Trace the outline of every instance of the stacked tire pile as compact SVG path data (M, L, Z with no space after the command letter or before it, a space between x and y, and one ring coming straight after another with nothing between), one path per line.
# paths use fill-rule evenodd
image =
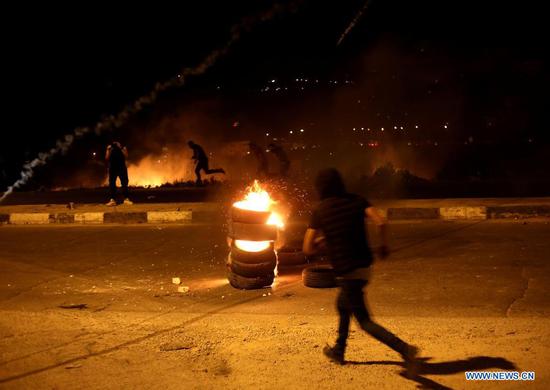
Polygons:
M274 243L277 238L277 226L266 224L271 212L265 212L246 210L232 207L231 212L231 220L229 224L230 252L227 263L229 271L228 276L228 280L233 287L240 289L257 289L270 286L273 282L275 275L275 270L277 263L277 258L274 248ZM260 251L248 251L236 245L236 240L242 240L255 243L269 242L266 248Z

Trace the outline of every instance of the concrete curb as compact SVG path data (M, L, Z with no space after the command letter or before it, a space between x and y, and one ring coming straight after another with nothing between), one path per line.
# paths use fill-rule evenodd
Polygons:
M544 205L516 205L512 206L465 206L430 208L390 208L383 210L383 214L385 214L388 220L414 220L422 219L461 220L475 220L498 219L518 219L544 217L550 217L550 206Z
M0 224L21 225L70 224L80 225L105 224L182 223L189 222L195 219L192 210L184 211L150 211L132 212L128 211L68 213L22 213L0 214ZM379 211L389 220L476 220L501 219L550 218L550 205L515 205L513 206L465 206L443 207L422 207L383 208ZM195 216L201 219L198 211ZM207 220L212 217L209 213Z
M166 223L179 223L192 221L193 217L192 210L186 211L165 211L135 212L96 212L74 213L58 213L54 214L46 213L22 213L0 214L0 224L21 225L69 224L108 224L112 223L117 224Z

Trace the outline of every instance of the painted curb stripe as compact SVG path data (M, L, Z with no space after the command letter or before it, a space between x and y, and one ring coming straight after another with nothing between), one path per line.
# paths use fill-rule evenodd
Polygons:
M192 211L152 211L147 213L147 222L152 223L180 222L191 221L192 219Z
M84 213L75 213L74 216L74 222L76 223L89 224L100 224L104 223L104 213L102 212L88 212Z
M10 215L9 223L12 224L50 224L50 213L15 213Z
M482 220L487 219L487 207L445 207L440 209L440 214L442 219L447 220L459 220L463 219L470 220Z

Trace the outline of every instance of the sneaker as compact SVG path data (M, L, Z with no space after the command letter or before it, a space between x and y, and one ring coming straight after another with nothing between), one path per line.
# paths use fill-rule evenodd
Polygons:
M405 373L406 377L410 379L414 378L418 375L419 367L419 362L417 356L419 353L419 349L415 346L409 345L406 350L406 352L402 356L405 362L405 368L406 372Z
M133 205L133 202L131 201L127 198L125 200L124 198L123 204L126 205Z
M336 347L331 347L327 345L323 348L323 352L326 357L331 361L340 365L344 365L345 364L343 351L342 351Z
M107 204L106 202L106 206L113 207L111 206L116 206L117 204L115 200L114 199L110 199L110 200Z

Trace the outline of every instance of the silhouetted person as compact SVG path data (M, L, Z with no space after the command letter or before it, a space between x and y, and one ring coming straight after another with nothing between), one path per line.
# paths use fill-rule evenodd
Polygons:
M225 174L225 170L220 168L216 169L209 169L209 163L208 158L202 147L192 141L188 142L189 147L193 150L193 154L192 159L195 160L196 165L195 168L195 173L197 178L196 182L198 185L202 184L201 173L202 169L206 174L221 173Z
M265 153L263 148L256 144L250 141L249 145L249 149L250 153L254 156L257 162L257 171L256 173L259 178L267 177L268 173L268 161Z
M128 173L126 164L126 160L128 156L128 152L126 147L122 147L120 143L115 141L107 147L105 158L108 164L110 196L110 200L107 204L107 206L116 206L116 182L117 178L120 178L121 186L124 199L123 204L130 205L132 204L128 197Z
M347 193L341 176L336 169L327 169L320 172L314 184L321 200L314 210L304 238L303 251L309 255L317 253L323 247L327 250L330 262L333 268L340 291L337 300L337 306L339 317L338 338L334 347L326 346L322 352L331 360L340 364L345 364L344 355L351 317L355 317L362 329L381 342L401 354L406 363L408 375L413 376L417 365L416 358L419 349L406 343L371 319L364 299L363 290L367 284L373 256L367 240L366 218L371 218L378 228L381 239L380 257L384 258L389 255L385 226L385 219L379 215L367 200L360 196Z
M290 162L286 153L283 148L279 145L274 143L269 143L268 148L269 152L273 153L279 161L280 170L279 171L280 176L285 177L287 176L290 166Z

